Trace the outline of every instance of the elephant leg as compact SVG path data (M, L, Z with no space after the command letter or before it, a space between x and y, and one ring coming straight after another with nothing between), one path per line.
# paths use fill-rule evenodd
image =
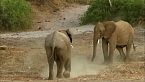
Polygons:
M131 44L128 44L126 47L126 61L129 61L130 59L130 54L129 56L131 48Z
M109 62L107 63L113 63L113 57L114 51L116 47L115 43L110 43L109 46Z
M104 58L104 63L107 63L108 61L108 43L103 37L102 42L102 47Z
M53 80L53 71L54 59L54 55L53 57L51 50L52 52L51 48L46 48L47 60L48 60L49 70L49 78L47 79L52 80Z
M47 79L52 80L53 80L53 71L54 59L52 58L48 61L49 63L49 78Z
M125 60L125 54L122 47L116 47L120 54L123 59Z
M58 60L56 61L57 65L57 78L63 78L62 71L63 73L63 62L60 60Z
M60 60L57 59L56 61L57 67L57 76L55 77L60 77L60 67L61 63Z
M69 58L65 63L64 68L65 66L65 70L63 74L65 78L69 78L70 77L71 65L71 60Z

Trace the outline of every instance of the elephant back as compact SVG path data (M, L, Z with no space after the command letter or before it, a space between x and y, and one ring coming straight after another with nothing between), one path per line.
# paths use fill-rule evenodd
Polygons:
M57 31L56 30L53 40L54 38L55 47L62 49L66 49L71 46L69 45L71 44L68 36L61 32Z
M128 22L123 21L119 21L115 23L117 27L116 29L116 33L118 38L117 39L117 45L126 45L128 42L133 40L134 33L134 29L132 27Z

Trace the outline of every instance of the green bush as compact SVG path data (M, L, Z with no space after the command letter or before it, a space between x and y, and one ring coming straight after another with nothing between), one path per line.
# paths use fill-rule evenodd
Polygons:
M121 19L129 22L133 24L136 24L140 21L138 20L144 20L145 16L145 5L144 0L111 0L112 6L109 4L109 0L94 0L88 9L80 19L81 20L81 24L83 24L94 23L98 21L113 20Z
M0 0L0 30L13 31L23 30L27 28L31 27L32 21L31 14L32 16L31 8L30 4L24 0Z

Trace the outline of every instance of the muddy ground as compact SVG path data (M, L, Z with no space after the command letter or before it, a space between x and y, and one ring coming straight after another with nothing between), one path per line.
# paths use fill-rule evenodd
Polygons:
M93 82L97 80L101 82L104 81L109 82L105 80L114 80L114 82L122 82L119 80L134 80L134 82L141 81L145 80L144 79L144 75L145 71L144 72L145 48L145 39L144 41L145 34L145 30L140 27L136 27L135 30L135 38L134 42L136 47L136 52L135 50L134 52L132 48L131 54L132 62L128 63L124 63L121 59L120 61L120 56L117 50L115 51L114 58L114 63L111 65L103 65L103 56L101 46L101 40L100 43L97 49L97 55L94 62L91 62L92 50L92 43L93 29L94 25L89 25L79 26L79 20L78 18L85 12L88 7L89 6L83 5L74 5L72 6L67 8L61 11L56 13L55 15L46 22L45 19L48 17L40 17L41 19L41 24L37 22L37 27L35 27L36 29L32 29L32 30L28 32L12 33L5 33L0 35L0 45L2 46L6 46L6 50L0 50L0 82L3 81L11 81L16 80L20 82L29 81L42 82L47 80L43 80L47 78L48 78L48 65L46 55L44 48L44 41L47 34L49 34L55 30L62 29L70 28L73 35L73 41L72 46L73 44L72 53L72 65L71 78L69 79L58 80L61 82L68 81L84 81ZM36 30L37 28L38 27L39 27L43 28L37 31ZM54 65L56 71L56 64L55 66ZM58 81L57 79L53 82Z

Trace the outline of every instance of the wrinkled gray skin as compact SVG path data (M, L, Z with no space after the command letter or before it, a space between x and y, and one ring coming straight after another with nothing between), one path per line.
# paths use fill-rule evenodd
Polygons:
M45 42L45 48L48 60L49 68L49 78L47 79L51 80L54 79L53 73L53 69L54 61L56 62L57 66L57 76L55 77L60 78L66 77L64 78L66 78L70 77L71 65L71 47L72 37L69 30L67 29L68 30L64 30L56 31L46 37ZM65 71L63 73L63 69L64 67Z
M102 47L104 58L104 63L106 64L114 62L113 61L113 57L114 51L117 47L117 49L124 60L124 61L128 61L129 60L129 56L131 48L131 47L133 44L134 30L131 25L127 22L121 20L117 22L112 21L100 22L97 23L94 29L93 45L93 54L92 61L93 61L96 55L96 50L98 39L101 39L102 37ZM126 54L124 53L123 48L126 47Z

